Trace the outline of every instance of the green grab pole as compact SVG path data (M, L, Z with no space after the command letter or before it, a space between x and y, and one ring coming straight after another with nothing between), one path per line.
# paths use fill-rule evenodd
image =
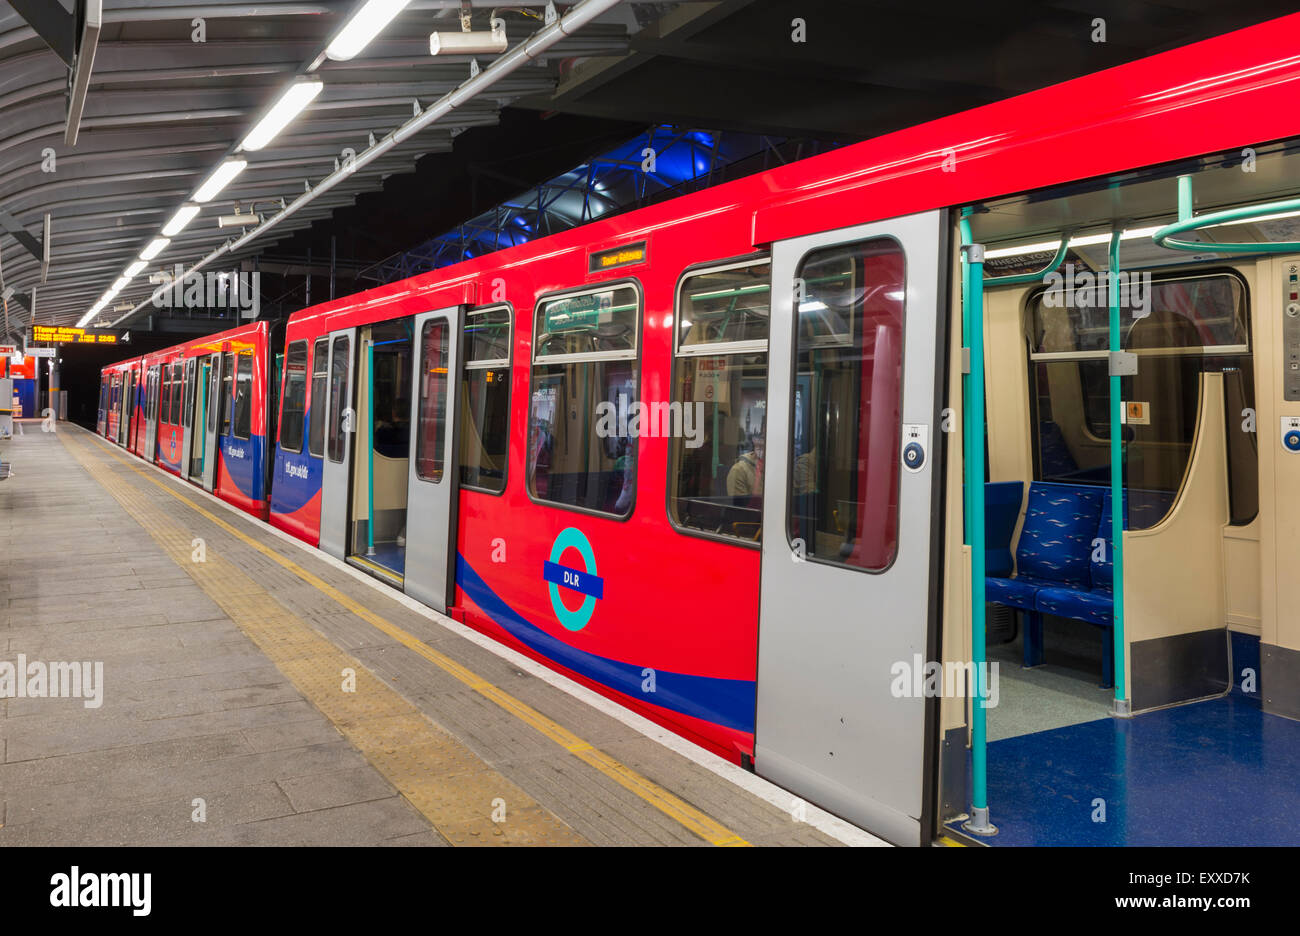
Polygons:
M210 371L210 365L205 365L202 382L202 404L203 420L202 424L203 430L201 435L202 439L200 459L201 463L200 471L200 475L204 474L206 467L206 441L208 417L207 408L208 401L207 392L207 388Z
M1178 240L1175 236L1226 223L1266 219L1272 215L1300 211L1300 199L1291 199L1218 211L1197 217L1193 213L1193 193L1192 176L1185 175L1178 178L1178 221L1157 230L1152 236L1153 241L1162 248L1195 251L1211 250L1221 253L1260 254L1300 253L1300 242L1211 242Z
M1121 379L1112 365L1109 380L1110 412L1110 484L1112 516L1114 683L1115 710L1117 714L1128 714L1126 678L1125 642L1123 534L1125 514L1123 495L1123 457ZM1120 253L1121 231L1116 228L1110 238L1108 279L1109 295L1109 349L1113 356L1120 351Z
M374 343L371 339L367 344L367 381L368 385L367 402L368 434L367 459L368 463L367 478L368 511L367 534L367 556L375 555L374 542L374 483L373 479L374 461L374 442L373 437L374 425Z
M961 310L961 337L963 350L969 348L970 320L970 304L968 300L970 289L969 277L970 273L965 250L960 250L960 256L962 305ZM973 543L971 522L972 518L968 483L964 479L964 510L963 517L964 543L969 546ZM969 219L970 208L965 208L959 223L962 246L969 245L972 241ZM970 424L966 406L963 405L963 452L969 453L971 449ZM968 375L963 373L961 377L963 403L969 394Z
M1178 176L1177 184L1178 216L1178 222L1186 222L1192 219L1194 212L1192 177L1188 175Z
M969 220L970 209L964 209L960 225L964 259L963 318L964 346L969 349L969 373L963 375L964 402L963 413L965 447L964 478L967 537L971 553L971 657L975 691L971 699L972 803L970 817L963 827L972 834L991 835L997 831L989 819L987 796L987 721L983 702L988 696L986 681L986 621L984 463L984 403L985 388L983 322L983 250L973 242Z

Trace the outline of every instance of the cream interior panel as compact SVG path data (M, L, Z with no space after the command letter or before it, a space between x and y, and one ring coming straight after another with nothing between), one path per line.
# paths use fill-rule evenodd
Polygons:
M1259 517L1251 524L1239 527L1225 526L1223 533L1223 560L1224 570L1225 616L1230 629L1259 636L1261 629L1260 558Z
M1260 631L1262 642L1300 651L1300 459L1300 455L1285 451L1280 444L1280 421L1282 417L1300 417L1300 402L1284 402L1281 356L1282 279L1292 266L1300 267L1300 255L1260 261L1257 267L1256 308L1257 362L1257 412L1261 469L1260 512L1260 555L1267 558L1261 565L1262 590Z
M1194 448L1179 496L1166 518L1150 529L1124 533L1125 635L1127 647L1138 641L1222 627L1225 623L1222 551L1206 545L1219 543L1228 518L1227 468L1221 374L1202 374L1200 388L1200 406Z

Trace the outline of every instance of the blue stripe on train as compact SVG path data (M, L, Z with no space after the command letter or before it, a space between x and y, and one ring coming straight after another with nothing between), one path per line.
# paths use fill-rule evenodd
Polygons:
M545 632L518 614L482 579L462 556L457 554L457 584L496 623L524 644L572 671L609 688L670 710L736 730L753 733L757 684L753 681L717 678L655 670L655 693L642 692L644 666L611 660L580 650Z
M262 471L265 436L253 434L249 439L239 439L232 436L220 437L219 442L227 475L242 495L254 501L264 500L264 480Z

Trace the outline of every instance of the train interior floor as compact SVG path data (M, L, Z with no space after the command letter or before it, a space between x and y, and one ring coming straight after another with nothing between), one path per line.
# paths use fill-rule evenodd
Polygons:
M176 845L880 844L879 840L817 809L791 810L791 795L578 687L568 687L542 667L409 600L359 572L307 549L73 425L42 433L40 421L23 421L0 453L16 472L0 485L0 660L37 662L53 676L56 664L83 662L84 683L63 678L59 699L29 683L25 697L0 698L0 845Z
M1099 688L1100 653L1095 629L1048 620L1045 629L1046 665L1024 670L1019 639L988 646L988 658L999 663L999 697L988 713L988 803L997 834L980 840L989 845L1160 845L1300 845L1300 814L1296 810L1296 779L1300 774L1300 722L1262 712L1258 696L1244 693L1238 683L1227 696L1138 714L1130 719L1111 718L1112 690ZM1249 665L1258 670L1258 641L1236 633L1233 638L1234 673Z

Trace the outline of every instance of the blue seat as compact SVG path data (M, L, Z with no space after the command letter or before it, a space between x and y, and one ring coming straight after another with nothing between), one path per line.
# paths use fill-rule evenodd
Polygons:
M1014 570L1011 545L1023 498L1024 482L1022 481L985 483L985 576L1009 578Z
M1110 489L1098 487L1035 482L1030 485L1025 520L1017 547L1017 570L1015 576L986 576L986 600L1020 610L1025 616L1023 648L1026 668L1042 664L1044 656L1042 617L1043 613L1083 621L1109 630L1113 625ZM1113 649L1109 640L1103 640L1103 685L1110 686L1113 681Z

